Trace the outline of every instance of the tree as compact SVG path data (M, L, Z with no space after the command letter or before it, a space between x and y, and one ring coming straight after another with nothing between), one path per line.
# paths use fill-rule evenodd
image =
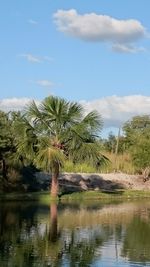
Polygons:
M116 143L116 136L111 132L110 132L107 138L108 139L104 139L104 147L106 151L113 153L115 153Z
M131 121L126 122L123 128L125 134L126 142L128 148L131 154L134 163L138 170L143 170L148 167L150 168L150 115L146 115L142 116L137 116L133 117Z
M59 185L58 182L58 178L60 170L63 166L64 162L67 158L71 159L74 162L82 162L86 161L96 166L97 166L106 160L100 153L100 147L98 143L97 138L102 126L102 121L100 116L95 110L85 115L83 107L77 103L67 101L57 97L51 96L44 99L42 103L38 107L34 101L27 107L27 115L31 122L35 130L38 137L38 148L37 157L35 158L35 162L37 166L52 173L51 195L54 199L58 194Z
M0 146L0 157L2 177L5 179L7 179L7 171L6 160L10 154L11 152L12 154L14 150L14 146L13 139L14 141L11 125L11 121L9 118L9 114L7 114L2 111L0 111Z
M19 160L21 163L23 168L25 166L23 165L28 165L32 164L35 156L35 153L37 149L37 137L35 132L35 128L32 125L27 119L24 115L19 112L13 112L11 113L12 125L12 129L13 131L15 144L16 150L15 160Z
M0 130L1 128L0 135L0 177L1 181L0 186L0 190L5 191L9 191L18 189L23 190L22 183L26 183L28 179L29 181L30 186L34 177L34 172L36 168L32 167L36 149L37 141L36 136L34 133L34 129L32 126L21 112L11 112L7 113L0 111Z

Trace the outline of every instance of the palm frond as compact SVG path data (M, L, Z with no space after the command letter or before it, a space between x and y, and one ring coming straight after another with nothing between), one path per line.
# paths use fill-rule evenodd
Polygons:
M74 102L70 102L69 104L68 102L68 108L66 116L66 121L64 122L72 125L76 123L80 122L81 119L83 115L83 110L84 112L82 105L75 102L74 104Z
M39 146L40 148L34 161L36 163L37 167L41 168L49 172L51 169L51 171L57 166L59 166L59 168L62 168L64 164L65 159L65 155L62 153L64 152L59 149L58 149L52 145L51 140L48 140L48 138L42 138L40 141Z
M86 126L88 130L94 133L95 133L99 132L99 134L101 130L103 125L102 119L100 115L97 111L92 111L86 115L81 122L81 124L83 124L85 128Z
M36 101L33 101L29 103L26 107L26 114L28 118L34 120L36 122L42 119L42 115L40 111L35 102Z
M97 143L83 143L75 150L71 152L71 157L74 163L75 162L87 162L91 165L98 167L109 162L108 158L102 154L101 153L101 146Z
M53 132L52 128L50 124L45 117L45 115L43 111L42 113L43 104L41 104L40 103L39 108L33 100L28 106L27 105L26 112L27 118L31 120L37 128L38 131L48 131L48 132L53 134Z
M33 124L33 127L37 135L38 139L38 154L35 160L39 166L43 166L45 170L51 168L56 164L62 167L64 159L64 153L67 157L72 155L73 160L78 161L86 161L91 162L94 164L99 164L104 157L100 154L101 148L97 145L96 141L102 127L102 121L101 117L97 111L93 111L84 116L84 110L81 104L74 102L69 102L64 99L57 97L53 96L49 96L42 101L38 107L34 101L29 105L27 111L27 115Z

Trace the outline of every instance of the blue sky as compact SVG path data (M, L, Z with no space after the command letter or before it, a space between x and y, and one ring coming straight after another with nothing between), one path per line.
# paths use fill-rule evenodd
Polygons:
M150 19L149 15L150 5L150 0L85 0L28 0L24 1L16 0L6 0L1 2L0 13L0 62L1 60L0 69L1 76L0 83L0 109L10 109L18 106L21 107L30 99L35 99L40 100L50 94L54 94L75 101L81 101L88 110L97 109L102 114L107 127L116 127L134 114L148 113L150 109Z

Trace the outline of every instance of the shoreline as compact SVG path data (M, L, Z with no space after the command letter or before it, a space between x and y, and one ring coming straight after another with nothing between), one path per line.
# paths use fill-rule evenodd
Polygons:
M102 200L129 199L146 198L150 198L150 180L144 181L143 177L139 175L132 175L121 173L110 173L106 174L90 173L64 173L59 175L60 190L61 192L58 198L59 201L66 200ZM42 190L43 185L47 184L49 190L49 186L51 177L47 174L43 173L36 173L36 180L41 184L41 191L35 192L22 192L4 193L0 194L0 202L5 201L37 201L40 203L50 203L50 194L48 190Z
M80 192L76 192L69 194L62 195L61 198L57 199L57 202L70 201L105 201L126 200L131 200L146 199L150 199L150 190L145 191L137 190L125 190L123 191L116 191L112 192L108 191L96 191L98 192L92 191ZM49 191L44 191L46 192L40 192L20 193L13 193L1 194L0 197L0 204L1 204L5 202L36 202L40 204L48 204L53 200L51 200Z

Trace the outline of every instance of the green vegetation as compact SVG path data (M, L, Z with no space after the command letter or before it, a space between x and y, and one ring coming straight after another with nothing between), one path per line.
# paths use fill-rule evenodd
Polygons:
M99 192L88 191L79 193L75 193L62 196L62 200L99 200L104 199L109 200L122 199L128 199L150 198L150 191L130 190L117 190L113 191L107 191Z
M85 163L98 168L109 160L101 153L101 145L98 139L98 135L102 127L102 121L100 115L95 111L90 112L86 116L83 108L80 104L66 101L66 100L56 97L51 96L44 99L38 107L34 101L26 108L26 113L21 116L21 113L3 114L4 122L2 117L2 122L4 130L2 133L1 141L4 142L4 148L1 154L2 168L2 179L7 180L7 164L9 167L9 160L12 156L12 163L16 161L19 167L19 163L22 169L29 166L30 168L34 166L41 170L46 171L52 174L51 193L51 197L57 197L59 187L58 178L60 170L64 167L64 162L68 159L75 164L81 163ZM5 127L9 134L7 140L5 142ZM9 135L12 141L11 146L9 143ZM11 129L8 132L8 122Z
M117 137L110 133L107 139L100 139L100 131L102 128L102 120L99 114L95 110L86 115L81 105L77 103L73 103L57 97L51 96L47 98L38 106L33 102L27 107L25 113L15 112L4 113L0 110L0 192L11 192L15 191L20 192L38 191L40 187L35 178L34 174L38 171L46 171L52 174L51 196L56 197L59 189L58 178L60 170L65 172L84 173L107 173L120 171L129 174L133 174L138 173L143 174L146 180L150 175L150 115L132 117L130 121L126 122L123 127L123 134L120 136L120 129Z
M122 170L128 173L140 173L145 174L145 171L147 179L150 175L150 115L144 115L142 116L136 116L131 119L131 120L126 122L123 126L123 134L124 135L120 136L120 132L117 138L112 134L111 133L106 141L105 139L103 143L104 145L104 149L113 155L114 160L113 161L113 166L115 170ZM118 164L119 162L119 157L122 156L122 164Z
M116 190L112 191L97 191L75 192L70 194L62 195L61 198L61 202L67 201L76 202L76 204L79 200L81 204L82 201L94 200L99 201L97 200L104 201L112 201L128 199L133 199L150 198L150 191L134 190ZM49 191L44 192L21 193L18 193L0 194L0 202L7 201L14 202L19 201L28 202L32 202L34 201L43 204L49 205L50 201L53 202L50 196ZM59 200L60 199L56 200L59 201Z
M131 158L131 155L128 153L124 152L123 154L121 153L116 156L114 153L107 152L106 150L102 150L102 152L109 160L110 161L106 163L108 164L104 164L97 168L96 168L90 164L86 163L79 163L73 164L73 162L71 161L65 161L63 170L64 172L79 173L110 173L116 171L116 172L119 171L123 173L130 174L134 174L136 173L136 169Z
M130 152L133 162L135 166L138 171L143 170L148 167L150 167L150 116L146 115L144 116L138 116L134 117L130 122L125 123L124 128L123 127L126 137L126 145L128 148Z
M71 161L76 163L81 162L86 162L96 167L100 165L107 160L101 153L101 148L99 143L96 137L101 128L102 124L101 117L96 111L92 111L85 116L83 108L80 104L64 100L57 97L50 96L44 99L40 106L37 106L34 100L27 109L27 117L32 125L35 134L37 139L37 144L35 154L34 162L36 166L52 174L51 195L52 198L56 198L58 194L59 185L58 178L60 170L63 166L66 159L70 159Z
M17 202L21 201L26 202L31 202L35 201L40 203L43 204L48 204L49 206L50 200L50 195L48 191L44 191L46 192L40 192L24 193L6 193L0 194L0 202L6 201L4 202L11 201L9 202L14 202L18 201Z

